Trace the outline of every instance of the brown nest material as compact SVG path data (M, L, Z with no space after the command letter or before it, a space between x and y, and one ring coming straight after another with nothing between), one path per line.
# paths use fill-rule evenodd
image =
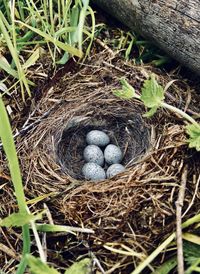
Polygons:
M200 192L196 188L200 168L198 154L194 151L187 148L183 124L181 119L165 111L160 110L151 120L141 117L145 110L142 104L136 100L121 100L112 94L113 89L119 88L119 78L125 76L139 93L143 82L149 75L149 67L136 67L116 57L108 61L108 54L103 52L92 57L87 64L76 68L76 72L69 72L63 76L52 86L45 90L40 101L34 107L33 128L17 140L18 153L20 158L26 193L27 198L31 199L41 195L50 193L50 197L46 202L51 212L55 223L86 227L94 229L95 233L87 237L80 236L81 244L77 240L70 242L66 235L54 241L49 235L48 249L49 258L59 267L66 266L70 259L75 260L78 254L87 254L90 250L100 260L102 267L106 270L113 268L113 273L130 273L134 266L133 257L113 253L102 246L109 242L113 247L122 248L121 244L145 255L156 247L175 227L175 203L179 189L183 167L188 165L188 176L183 211L188 210L183 218L188 218L193 212L198 213L200 208L199 197ZM83 164L82 152L85 145L85 136L88 131L95 128L106 130L114 143L118 143L124 153L124 163L127 167L125 172L105 181L98 182L88 182L83 180L80 170ZM183 104L187 100L187 90L183 84L174 85L170 89L170 100L178 98L181 88ZM58 248L60 253L60 259L56 261L50 250ZM165 83L169 81L167 77L159 76L160 82Z

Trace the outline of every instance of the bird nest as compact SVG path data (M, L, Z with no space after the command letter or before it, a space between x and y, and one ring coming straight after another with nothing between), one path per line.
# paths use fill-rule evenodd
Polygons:
M175 211L175 201L177 200L183 167L187 165L188 171L187 186L183 209L186 218L192 214L192 209L196 214L200 208L198 194L195 188L199 172L199 159L194 151L187 149L186 138L182 120L161 110L151 119L143 118L144 107L138 100L122 100L114 96L112 91L119 87L119 78L126 77L136 90L140 93L143 82L149 75L149 68L137 67L125 62L117 57L105 62L108 58L107 53L103 52L92 57L86 65L76 66L75 71L69 71L44 89L42 97L34 106L31 126L17 141L17 147L20 160L27 198L30 199L47 194L46 202L55 223L86 227L94 230L94 234L84 236L80 234L76 240L69 240L68 236L63 236L52 240L52 236L48 236L49 242L47 251L49 260L54 262L58 267L65 267L69 262L69 258L73 260L80 254L84 255L91 251L100 261L105 270L116 266L116 273L130 273L134 265L132 258L126 255L113 253L103 247L109 242L109 246L120 248L122 244L145 256L173 230L176 222ZM99 182L85 181L81 174L81 168L83 164L83 150L86 144L85 139L86 133L93 129L100 129L106 132L110 136L112 143L119 145L124 153L123 163L126 167L126 171L112 178ZM170 89L171 97L178 98L180 87L182 90L182 103L187 97L187 89L174 84ZM58 249L62 260L58 261L52 253L53 249ZM170 80L160 75L159 81L163 84ZM43 206L38 203L36 207ZM66 241L70 243L67 248Z

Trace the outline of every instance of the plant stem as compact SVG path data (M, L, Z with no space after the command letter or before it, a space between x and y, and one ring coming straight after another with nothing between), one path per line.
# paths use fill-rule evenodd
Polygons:
M44 252L42 246L39 236L38 232L37 231L36 225L34 221L30 221L30 222L34 236L35 237L36 245L37 245L40 256L41 261L45 263L46 261L46 257ZM30 215L30 212L28 208L27 209L27 210Z
M172 112L180 114L180 115L191 123L198 126L200 125L189 115L183 111L179 109L164 102L162 102L161 105L163 107L172 111Z
M30 236L30 232L29 225L27 224L22 227L23 239L23 256L28 253L30 253L30 241L31 243Z
M16 274L23 274L26 268L27 263L26 262L25 257L23 257L19 265L18 266L18 270L17 268Z

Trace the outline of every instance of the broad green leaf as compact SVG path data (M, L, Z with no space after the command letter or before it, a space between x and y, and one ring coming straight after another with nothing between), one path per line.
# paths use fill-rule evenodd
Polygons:
M29 254L27 255L26 256L26 260L28 265L30 269L31 274L60 274L57 270L51 267L50 267L45 263L40 260L40 259L33 256Z
M197 151L200 151L200 124L191 124L186 126L186 131L190 138L188 140L190 149L191 148L196 148Z
M156 75L152 74L150 79L149 80L145 80L144 84L142 88L142 93L141 97L140 97L144 104L147 108L152 108L159 107L164 99L164 92L163 87L159 85L155 78L155 76Z
M170 272L177 264L177 257L175 256L171 258L165 262L152 273L153 274L166 274L170 273Z
M84 259L78 262L76 262L70 267L66 270L64 274L87 274L91 273L91 259L87 258Z
M27 213L13 213L7 217L1 220L0 221L0 226L11 227L15 226L16 227L23 226L27 224L31 221L34 221L42 218L43 211L35 215Z
M130 99L136 97L135 90L125 79L121 79L120 82L122 86L122 89L120 90L114 90L113 93L114 95L123 99Z

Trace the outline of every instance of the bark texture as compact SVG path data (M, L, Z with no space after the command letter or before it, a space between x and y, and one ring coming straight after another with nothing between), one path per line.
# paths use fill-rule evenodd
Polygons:
M93 0L94 3L115 17L131 29L137 31L142 35L167 52L171 56L190 69L200 75L200 0Z

